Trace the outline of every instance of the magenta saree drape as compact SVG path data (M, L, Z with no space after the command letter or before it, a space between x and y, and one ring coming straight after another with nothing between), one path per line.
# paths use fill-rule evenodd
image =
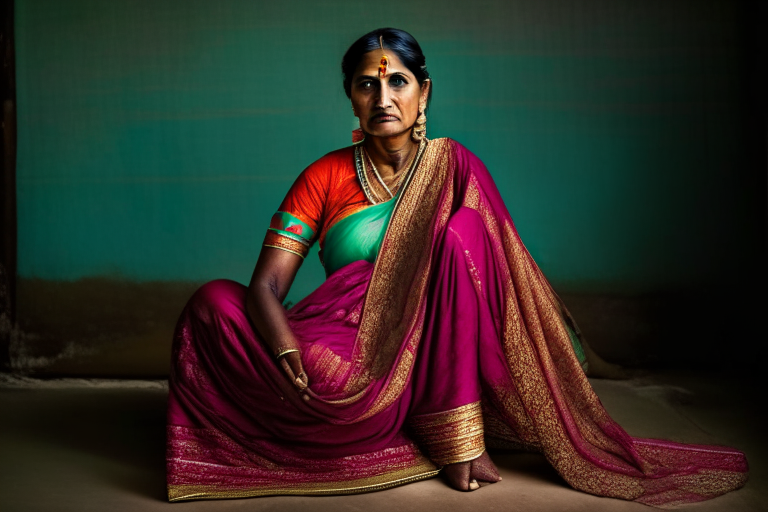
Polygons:
M170 500L288 494L344 494L379 489L434 476L441 465L474 459L485 450L485 440L541 451L570 485L586 492L660 506L708 499L743 485L748 473L743 453L726 448L632 438L608 416L590 386L573 351L566 324L576 326L523 245L485 166L454 140L431 140L419 165L404 186L375 264L355 262L334 273L322 286L287 312L290 324L300 343L313 399L304 403L279 369L245 315L245 287L230 281L214 281L199 289L183 312L175 334L168 414L168 488Z

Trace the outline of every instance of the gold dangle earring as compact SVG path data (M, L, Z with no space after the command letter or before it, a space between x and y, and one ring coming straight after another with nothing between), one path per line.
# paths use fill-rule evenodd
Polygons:
M419 111L419 115L413 127L412 133L411 137L413 141L418 143L422 141L426 136L426 123L427 119L424 111L426 106L420 105Z

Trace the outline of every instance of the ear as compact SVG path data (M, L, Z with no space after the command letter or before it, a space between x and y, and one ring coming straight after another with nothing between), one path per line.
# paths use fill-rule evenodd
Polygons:
M426 79L421 85L421 92L419 105L420 111L424 110L421 106L426 107L427 102L431 88L431 79Z

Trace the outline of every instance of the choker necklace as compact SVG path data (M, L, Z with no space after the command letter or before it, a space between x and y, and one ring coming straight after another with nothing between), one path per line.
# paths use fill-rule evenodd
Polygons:
M417 150L413 152L407 164L402 169L391 187L387 186L367 151L363 149L367 161L370 165L373 172L379 183L389 195L390 199L393 198L399 185L413 161L418 151L418 147Z
M421 141L411 160L400 173L391 188L387 186L377 169L375 165L362 144L355 145L355 164L357 175L366 196L371 203L375 205L393 199L401 184L407 176L411 175L416 168L427 144L427 139ZM366 164L366 159L370 164L371 172L375 177L377 181L390 197L382 198L371 186L368 170Z

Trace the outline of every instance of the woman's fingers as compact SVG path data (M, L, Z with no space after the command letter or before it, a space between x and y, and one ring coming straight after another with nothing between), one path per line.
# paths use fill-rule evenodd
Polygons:
M307 387L308 383L308 377L304 371L299 352L294 352L285 356L282 360L286 360L292 371L294 385L301 391Z
M294 382L296 377L292 369L287 360L287 356L280 359L279 363L283 370L286 375L291 382Z
M308 377L305 371L304 371L299 352L292 352L281 358L280 363L289 379L299 392L302 393L302 398L307 402L310 398L307 394L303 393L308 387Z

